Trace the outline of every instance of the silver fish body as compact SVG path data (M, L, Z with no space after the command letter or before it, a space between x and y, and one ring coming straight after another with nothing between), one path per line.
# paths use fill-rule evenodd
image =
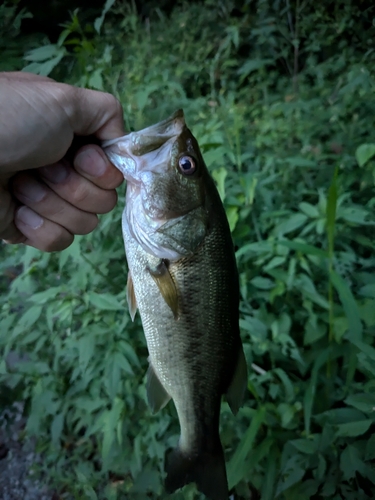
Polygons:
M158 411L172 398L178 414L181 431L179 443L168 460L166 485L167 491L173 491L194 480L199 489L213 500L223 500L229 497L223 452L219 436L220 399L225 395L234 413L239 409L247 382L247 372L239 332L239 285L234 251L226 215L218 193L205 165L197 143L185 124L181 110L170 118L154 126L111 142L105 148L108 157L123 172L127 182L126 206L123 217L123 233L129 270L128 285L128 303L133 316L138 306L149 351L149 367L147 381L148 401L153 411Z

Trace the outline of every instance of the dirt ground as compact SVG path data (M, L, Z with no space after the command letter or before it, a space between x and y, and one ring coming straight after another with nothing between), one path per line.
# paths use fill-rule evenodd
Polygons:
M35 445L33 440L22 441L21 438L23 429L25 424L25 419L22 417L23 403L14 403L11 407L0 411L0 500L55 500L57 497L43 485L41 481L32 476L32 466L40 461L41 457L35 452Z

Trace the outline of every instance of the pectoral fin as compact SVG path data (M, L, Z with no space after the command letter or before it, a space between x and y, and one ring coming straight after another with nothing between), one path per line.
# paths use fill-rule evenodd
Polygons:
M136 315L137 305L134 290L134 288L133 281L129 270L128 274L127 285L127 299L129 310L129 311L132 321L134 321L135 313Z
M151 364L150 363L147 373L147 382L146 386L148 403L153 413L157 412L167 404L171 398L162 385L155 372Z
M226 395L226 399L231 409L233 414L236 415L239 409L242 405L243 399L247 385L247 366L246 361L243 350L242 345L241 345L239 350L237 362L233 376L232 380L228 388Z
M168 269L167 264L165 260L161 260L156 268L146 267L152 277L156 283L165 301L172 311L174 315L175 319L178 319L178 295L176 286L174 282Z

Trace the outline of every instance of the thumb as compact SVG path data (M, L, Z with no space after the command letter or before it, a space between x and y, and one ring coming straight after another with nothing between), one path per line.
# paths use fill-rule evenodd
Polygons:
M101 141L118 138L124 134L123 110L119 101L112 95L108 93L75 87L71 87L72 94L67 109L69 121L74 133L78 135L94 135Z

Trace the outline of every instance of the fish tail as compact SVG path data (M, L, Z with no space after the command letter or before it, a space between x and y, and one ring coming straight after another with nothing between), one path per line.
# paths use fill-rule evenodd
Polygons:
M228 500L228 487L224 455L220 442L214 452L203 452L197 455L191 455L184 453L177 448L169 454L166 470L167 476L165 483L165 487L168 493L172 493L176 490L191 482L195 482L199 491L207 496L210 500Z

